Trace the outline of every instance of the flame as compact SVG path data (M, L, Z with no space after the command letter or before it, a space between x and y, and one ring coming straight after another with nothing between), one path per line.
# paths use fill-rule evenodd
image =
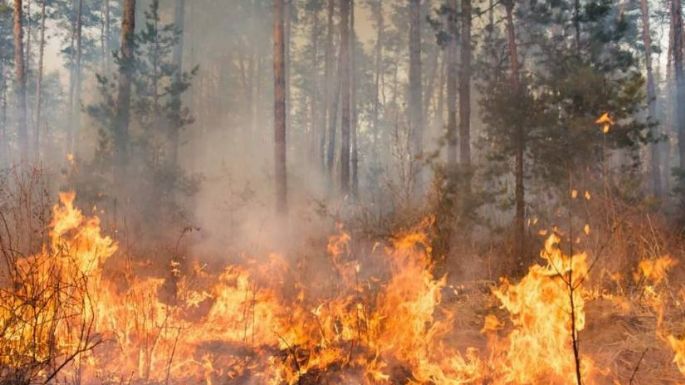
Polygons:
M664 256L654 259L646 259L641 261L638 266L638 270L634 274L635 281L646 280L655 285L662 283L667 277L668 273L673 267L677 265L677 261L669 256Z
M118 381L215 384L246 383L277 385L315 383L478 385L576 384L575 374L578 369L586 384L609 371L598 368L594 358L573 349L588 323L585 306L596 294L585 287L589 277L588 256L583 253L568 255L560 249L561 236L553 231L546 240L539 264L531 265L526 275L516 283L505 277L491 289L491 298L499 303L499 311L479 317L482 344L465 344L457 338L462 315L445 297L468 295L448 283L448 277L435 272L429 229L434 225L431 217L379 244L366 256L351 248L351 235L341 225L327 243L328 260L334 276L330 288L296 280L287 256L276 253L250 258L241 265L227 265L218 273L209 272L198 261L185 266L174 260L169 265L171 279L143 275L145 261L133 262L117 254L118 244L103 234L98 217L88 217L74 206L75 193L63 193L52 211L48 242L39 254L17 260L17 280L23 283L13 290L0 290L0 327L8 330L0 344L0 366L18 368L33 359L44 360L82 349L76 360L64 369L64 378L79 375L85 384ZM640 262L633 278L644 286L645 298L663 316L664 302L660 291L677 261L667 256ZM660 332L675 353L675 364L685 375L685 342L660 328ZM72 325L92 325L91 338L85 340ZM172 300L163 298L173 280ZM44 306L26 306L29 300Z
M582 283L587 275L587 258L585 254L574 255L572 258L564 254L559 247L560 237L554 233L545 241L545 247L541 255L547 264L531 266L527 275L517 284L512 284L505 277L494 291L494 295L501 301L501 307L509 313L509 320L512 324L512 330L503 341L498 341L494 350L498 361L502 362L502 373L498 383L506 384L513 383L518 384L549 383L574 384L576 371L573 352L571 348L573 335L584 329L585 323L584 302ZM593 363L589 358L583 357L581 363L584 377L588 376ZM490 317L486 322L485 333L500 328L500 324ZM572 308L575 320L572 324ZM575 306L571 307L571 297Z
M608 134L611 128L615 123L613 119L610 117L608 112L604 112L595 122L595 124L601 125L603 134Z

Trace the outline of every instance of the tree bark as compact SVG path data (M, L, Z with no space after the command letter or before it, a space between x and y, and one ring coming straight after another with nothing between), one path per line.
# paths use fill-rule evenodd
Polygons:
M134 44L136 0L124 0L121 31L121 37L119 77L117 100L117 113L115 123L114 137L115 153L115 186L124 186L128 157L129 135L130 106L132 81L134 69Z
M384 30L384 20L382 3L380 0L375 7L374 12L376 23L377 32L375 48L375 77L374 81L375 83L373 95L373 115L372 122L374 131L374 135L379 135L379 125L380 103L380 92L381 80L383 76L382 63L383 59L382 54Z
M185 4L185 0L176 0L174 23L176 28L180 30L180 34L176 46L174 47L173 58L176 69L176 82L181 83L183 75L183 58L184 36ZM170 162L174 167L178 165L178 158L180 131L180 127L174 125L170 131L170 143L171 149ZM181 108L181 95L177 94L174 103L178 108Z
M423 112L424 122L428 122L426 126L430 127L431 117L430 112L430 108L435 96L435 84L440 64L439 61L439 49L432 49L428 58L429 62L429 69L427 79L427 83L424 89L423 102Z
M679 166L681 170L685 170L685 107L685 80L683 70L683 31L682 6L680 0L672 0L671 4L673 35L673 59L676 84L676 98L675 119L678 136L679 162Z
M471 94L471 13L472 13L471 0L462 0L461 19L461 67L459 83L459 132L460 154L460 163L467 169L471 166L470 132Z
M41 22L40 29L41 27L39 47L39 59L36 77L36 89L35 126L34 138L35 154L35 158L38 163L41 159L40 154L40 146L42 119L41 113L42 107L42 83L44 59L45 42L46 20L46 4L47 0L42 0L41 9Z
M286 132L290 132L291 123L290 121L292 101L291 100L291 81L290 83L291 75L291 31L292 17L291 12L295 2L291 0L286 0L284 4L284 54L285 76L286 110Z
M411 151L413 166L413 170L416 176L416 180L414 186L417 193L422 186L421 169L420 159L423 151L423 121L422 92L421 45L421 0L409 0L409 14L410 18L409 35L409 54L410 58L409 69L409 115L411 146Z
M445 97L445 90L447 66L447 56L444 52L440 57L439 74L439 79L434 117L432 123L434 132L438 134L438 136L443 136L445 127L444 117Z
M350 121L351 117L350 98L350 0L340 0L340 12L341 16L340 29L340 57L341 71L341 97L342 101L341 110L341 140L340 161L341 165L340 182L340 188L342 193L346 195L349 191L350 179Z
M357 87L356 44L355 21L355 7L354 0L350 0L350 48L351 63L350 67L351 75L351 88L350 92L351 104L351 138L352 142L351 165L351 186L353 196L358 196L358 158L359 154L358 147L358 139L357 126L358 122L357 101Z
M322 109L320 128L322 132L321 136L320 149L322 156L322 169L327 170L330 176L332 170L333 156L331 149L334 145L335 139L335 124L336 114L331 112L333 101L333 89L337 88L333 80L333 46L334 24L333 20L335 4L335 0L328 0L327 9L327 31L325 52L324 75L324 101ZM333 135L327 134L327 126L330 118L332 127ZM325 149L328 142L328 151ZM332 114L333 118L328 117Z
M27 83L29 82L30 74L31 61L31 57L32 47L31 48L32 40L32 34L31 27L32 29L31 7L32 3L31 0L26 0L26 11L24 23L26 29L26 33L24 34L26 38L25 51L25 57L24 61ZM28 106L27 111L28 113Z
M9 143L7 124L7 86L4 77L3 69L0 66L0 91L1 101L0 110L2 114L0 120L0 142L2 153L0 156L0 161L3 165L7 165L12 157L10 152L11 150Z
M76 152L77 148L77 140L80 130L81 121L80 117L81 107L82 61L82 35L83 27L82 29L83 0L78 0L76 23L76 58L75 77L74 100L73 106L74 110L73 114L74 118L74 122L72 124L74 131L74 133L71 138L72 141L70 150Z
M328 114L329 114L328 146L327 155L327 166L329 175L333 181L333 178L335 166L336 136L339 108L342 89L343 71L343 57L338 51L337 64L337 74L334 79L335 85L332 92L333 92L332 99Z
M72 147L74 132L73 126L74 124L74 100L76 79L75 70L76 33L77 29L76 23L77 17L78 0L72 0L72 5L71 10L72 14L71 21L70 47L69 78L68 103L67 110L67 123L66 152L72 154Z
M286 147L286 95L284 27L284 0L274 0L274 7L273 37L274 95L274 136L275 150L274 154L275 168L276 209L279 214L285 214L287 210Z
M447 126L446 139L447 137L447 158L448 168L453 171L456 167L458 158L457 133L457 57L458 19L456 15L458 7L457 0L451 0L450 5L451 9L448 18L449 40L447 48L447 70L446 101L448 109Z
M17 136L20 150L20 159L22 163L28 162L28 149L29 145L28 141L27 124L26 85L26 78L24 56L23 33L23 19L22 0L14 0L13 28L14 46L14 57L16 89Z
M312 83L309 95L309 132L312 139L311 148L314 159L312 161L321 161L323 158L323 143L325 143L325 135L324 130L317 124L321 121L318 118L324 104L320 108L318 98L320 94L319 84L320 80L318 55L319 57L319 46L318 41L320 32L319 15L319 9L317 9L311 14L312 22L310 40L312 45L312 49L310 65L312 70L311 75L311 81Z
M656 90L652 64L652 47L650 27L650 20L648 0L640 0L642 19L642 36L645 49L646 82L648 105L648 121L652 122L656 122ZM657 197L661 197L662 193L661 170L659 147L659 143L652 143L650 146L651 160L651 177L653 194ZM653 135L657 136L659 131L657 126L652 128Z
M514 222L515 244L515 256L517 259L517 267L521 269L524 268L525 262L525 204L524 171L524 160L525 140L523 126L522 122L514 122L515 158L515 217ZM517 97L521 92L520 87L518 53L515 28L513 16L513 12L515 5L515 0L506 0L504 3L506 11L506 22L508 51L510 63L510 81L512 96Z

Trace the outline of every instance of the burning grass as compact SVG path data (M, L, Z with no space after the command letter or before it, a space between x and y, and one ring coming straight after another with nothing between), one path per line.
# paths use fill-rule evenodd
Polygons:
M585 253L568 255L560 249L561 236L549 236L538 264L531 265L526 276L516 282L503 277L498 284L449 284L448 277L435 274L429 236L430 218L371 247L364 253L351 253L351 236L342 229L328 240L327 258L330 271L325 278L295 279L294 268L284 256L275 253L214 272L196 260L183 266L173 261L166 278L144 277L135 264L117 252L118 245L102 233L98 218L86 216L74 206L74 194L61 194L50 224L49 241L36 256L16 256L5 251L6 276L0 297L0 381L9 384L48 382L80 383L253 384L578 384L685 383L685 348L681 311L685 293L668 284L668 273L678 262L669 256L642 261L628 280L616 276L609 286L593 282L592 262Z

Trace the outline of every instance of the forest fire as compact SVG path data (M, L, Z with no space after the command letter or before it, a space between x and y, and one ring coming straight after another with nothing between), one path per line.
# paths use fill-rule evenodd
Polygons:
M685 45L682 0L655 1L559 0L0 0L0 385L685 385Z
M368 257L384 268L369 275L363 271L368 260L352 258L349 249L350 236L344 232L331 237L327 248L332 269L343 278L334 295L317 294L312 283L292 282L286 258L273 253L262 263L226 267L221 273L206 272L199 264L188 273L172 270L177 287L174 301L162 301L165 279L112 274L113 260L120 258L115 242L102 234L98 218L85 216L74 204L74 193L63 193L53 211L49 242L39 254L17 260L14 286L2 289L2 364L5 372L21 369L25 363L55 358L39 373L43 380L54 374L59 382L79 377L81 383L126 382L229 384L257 383L272 384L356 383L361 384L496 384L575 384L580 379L586 384L621 383L608 367L602 367L579 348L585 326L593 322L586 312L587 303L597 296L585 287L590 275L587 254L567 255L559 248L561 237L550 235L541 254L543 264L531 266L526 276L516 283L504 278L481 298L496 300L499 314L485 314L481 320L483 339L477 346L462 346L455 334L461 309L445 299L461 295L447 284L447 277L435 276L427 231L433 220L427 219L410 230L395 235L384 245L377 245ZM659 317L655 332L663 335L664 300L660 288L675 260L665 257L640 263L633 279L644 283L643 297ZM661 339L674 350L674 361L685 375L683 341L671 335ZM604 293L602 297L621 303L630 299ZM64 365L59 374L49 371Z

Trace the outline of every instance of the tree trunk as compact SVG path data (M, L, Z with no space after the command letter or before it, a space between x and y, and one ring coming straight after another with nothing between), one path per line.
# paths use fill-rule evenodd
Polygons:
M679 166L681 170L685 170L685 107L685 80L683 70L683 31L682 8L680 0L672 0L673 45L673 59L676 82L676 98L675 119L678 136L679 162Z
M275 167L276 210L279 214L283 214L287 212L287 190L286 167L286 101L285 56L284 31L284 0L275 0L274 5L273 42L274 51L273 54L274 76L274 133L275 151L274 155Z
M524 158L525 140L522 122L515 122L514 130L514 134L516 150L515 159L515 217L514 221L515 245L515 256L517 259L517 268L522 269L525 267L525 209L524 166ZM504 3L506 11L506 22L508 49L510 64L510 78L512 95L516 96L520 94L519 63L513 12L515 5L515 0L507 0Z
M184 36L185 4L185 0L176 0L175 9L175 14L174 23L176 28L180 30L180 34L173 53L174 57L174 63L176 67L176 80L179 84L182 80L183 74L183 58ZM170 143L171 149L170 162L175 168L178 164L178 158L180 131L180 127L174 125L170 131ZM174 97L176 97L174 104L179 108L181 108L181 97L180 93Z
M656 90L652 64L652 59L651 38L648 0L640 0L641 11L642 15L642 36L645 49L645 62L647 77L647 81L648 117L648 121L652 122L656 122ZM651 159L651 171L652 191L657 198L662 196L661 167L660 156L658 143L653 143L650 145ZM659 133L658 126L654 126L651 130L656 137Z
M379 135L380 94L381 80L383 76L382 63L383 60L382 53L384 30L384 19L382 2L380 1L376 5L377 9L374 10L377 32L375 48L375 77L374 81L375 83L373 95L373 115L372 122L374 131L374 135Z
M126 169L128 161L129 131L130 109L132 79L134 70L134 44L136 0L124 0L121 31L121 37L119 77L117 100L117 111L114 134L115 156L115 186L125 186Z
M439 80L437 92L437 98L435 104L435 112L433 120L433 130L439 136L443 136L445 127L444 122L445 89L447 66L447 56L444 52L441 56L439 70Z
M309 95L309 133L312 139L311 145L311 149L314 159L311 161L318 161L323 159L323 144L325 140L324 130L319 128L318 123L320 122L318 114L322 113L318 98L320 94L319 84L320 80L319 71L319 60L318 62L319 46L318 41L320 32L319 15L319 10L317 9L311 14L312 22L310 41L312 45L312 49L310 65L312 70L311 75L311 81L312 83Z
M459 132L460 154L460 162L468 171L471 163L470 136L471 88L471 17L472 10L471 5L471 0L462 0L461 25L461 67L459 83Z
M448 18L449 32L449 40L447 48L447 69L446 102L448 107L447 128L447 152L448 168L453 171L456 167L457 163L457 94L457 45L458 27L457 25L458 19L456 15L458 5L456 0L450 1L451 11Z
M335 78L335 86L333 90L333 94L331 104L329 108L329 123L328 140L327 163L328 172L332 181L334 172L336 143L336 133L338 117L338 112L340 101L342 87L343 71L343 67L342 62L343 58L339 52L337 63L337 74Z
M340 71L341 75L341 97L342 101L341 110L341 139L340 162L341 166L340 181L341 192L346 195L349 191L350 177L350 121L351 117L350 100L350 1L352 0L340 0L340 12L341 16L340 27L340 61L341 67Z
M0 109L1 113L0 124L0 146L0 150L2 150L2 154L0 154L0 161L4 165L8 165L9 161L12 157L10 153L9 139L7 127L7 87L4 76L3 70L0 66L0 90L1 102Z
M77 28L76 24L78 8L78 0L72 0L71 13L72 11L71 23L70 46L69 50L70 54L69 71L69 91L68 89L67 123L66 152L72 154L72 147L74 132L74 102L76 78L75 70L76 66L75 65L76 57L75 53L76 49L75 45L76 41Z
M76 144L80 129L81 96L82 70L82 24L83 0L77 0L77 5L75 23L75 42L76 46L75 55L73 100L71 103L73 121L71 122L70 126L73 131L70 137L70 141L69 146L70 152L76 152L77 146Z
M26 90L26 78L24 58L23 29L22 0L14 0L13 34L15 51L14 53L16 90L17 126L17 135L20 151L20 160L23 163L28 161L28 146L27 119Z
M35 154L35 158L38 163L41 159L40 154L40 141L42 121L41 111L42 107L42 83L44 59L46 22L46 4L47 0L42 0L41 9L41 17L39 51L39 59L36 77L36 89L35 126L34 138Z
M28 83L30 77L31 57L32 47L31 48L32 41L32 30L31 6L32 4L31 0L26 0L26 13L24 16L24 23L26 30L25 37L26 35L25 53L25 57L24 61L26 77ZM28 113L28 106L27 111Z
M421 163L420 159L423 151L423 133L422 80L421 57L421 0L409 0L409 15L410 19L409 34L409 54L410 58L409 69L409 116L411 144L410 144L413 165L412 169L416 176L414 187L416 193L418 193L422 187Z
M294 5L294 1L289 0L284 3L284 54L285 76L286 110L286 132L290 132L291 122L290 120L292 103L291 98L291 87L290 83L291 75L291 29L292 20L291 9Z
M424 90L423 101L423 112L424 122L429 122L426 126L431 126L430 108L435 96L435 82L438 74L439 64L439 49L432 49L429 58L429 71L426 86Z
M332 153L326 151L326 144L334 141L334 137L327 136L326 131L332 104L334 84L332 81L333 75L333 45L334 23L333 21L335 0L328 0L327 9L327 31L325 52L324 75L324 102L322 107L320 127L321 133L320 149L322 157L321 160L322 169L326 170L330 173L332 166ZM333 124L335 123L333 118Z
M351 89L350 93L351 101L351 138L352 142L351 165L352 193L354 197L358 196L358 157L359 153L358 148L358 139L357 126L358 122L357 101L357 87L356 44L355 21L355 7L354 0L350 0L350 5L351 9L350 14L350 36L351 76Z

